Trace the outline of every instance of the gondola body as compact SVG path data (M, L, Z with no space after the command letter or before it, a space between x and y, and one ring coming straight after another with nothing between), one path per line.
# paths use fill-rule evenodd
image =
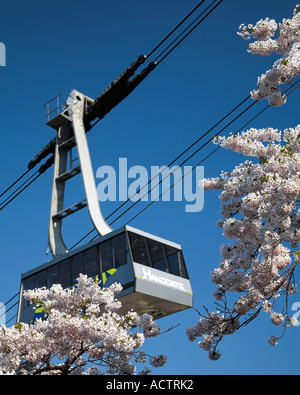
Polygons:
M71 288L75 286L78 276L82 273L94 278L100 279L102 287L107 287L116 282L121 284L123 288L118 298L122 303L122 307L117 313L125 314L132 309L140 314L146 313L152 315L155 320L192 307L193 303L193 293L185 264L181 246L177 244L126 225L81 247L67 253L23 274L21 278L20 296L18 314L18 322L32 322L37 318L44 318L43 309L35 308L24 299L23 294L24 290L39 288L43 286L49 288L54 284L61 284L63 288Z

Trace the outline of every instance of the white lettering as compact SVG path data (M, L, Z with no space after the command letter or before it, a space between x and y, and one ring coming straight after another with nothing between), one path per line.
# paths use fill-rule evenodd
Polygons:
M148 279L157 283L178 289L184 291L184 286L182 283L160 276L153 274L149 268L147 269L143 267L143 279Z
M298 311L291 317L294 318L295 322L294 326L298 327L300 325L300 321L298 319L299 316L300 318L300 302L297 302L293 303L291 310L292 309L294 311ZM299 308L299 311L296 310L298 310Z
M101 202L110 201L116 201L116 173L113 167L109 166L101 166L103 167L99 167L96 173L96 178L104 178L103 181L100 182L97 187L98 200ZM106 178L103 177L107 174Z
M151 166L151 201L159 200L160 184L162 185L162 201L171 201L170 189L171 191L171 174L174 178L174 201L182 201L182 181L183 177L181 169L179 166L174 166L170 169L166 166ZM161 175L162 180L159 182L159 175Z
M133 202L135 202L139 200L144 201L148 201L148 196L147 189L143 190L144 185L147 185L148 179L148 173L146 168L142 166L134 166L129 169L128 176L128 178L136 178L136 180L131 183L128 189L128 194L130 198ZM139 177L136 176L139 175Z
M112 201L116 201L118 196L119 201L125 202L128 199L134 202L140 201L158 201L169 202L173 198L173 202L185 201L189 203L185 205L185 212L198 212L202 210L204 206L204 190L198 186L199 181L204 178L204 168L196 165L195 169L191 166L180 167L175 165L170 168L167 166L151 166L151 178L149 182L149 174L146 168L142 166L133 166L129 168L127 158L119 158L119 168L115 170L112 166L103 166L99 167L96 173L96 178L101 179L97 187L98 196L99 202ZM171 189L175 194L171 195ZM117 180L119 185L117 186Z
M0 302L0 326L3 325L5 325L6 321L5 317L6 313L5 305L4 304Z
M128 199L128 195L127 191L128 187L127 182L128 177L127 158L120 158L119 161L119 200L121 201L125 201Z
M184 186L184 196L186 201L191 202L196 202L193 204L186 204L186 212L199 212L203 210L204 204L204 190L197 185L195 189L195 193L193 193L193 174L192 170L193 170L192 166L184 166L184 177L185 181ZM196 182L204 179L204 167L196 166Z
M0 42L0 66L6 66L6 48L4 43Z
M109 390L133 390L133 392L137 392L139 390L140 382L134 382L136 381L129 382L123 381L125 382L119 381L118 382L115 378L113 381L109 381L106 386L106 389Z

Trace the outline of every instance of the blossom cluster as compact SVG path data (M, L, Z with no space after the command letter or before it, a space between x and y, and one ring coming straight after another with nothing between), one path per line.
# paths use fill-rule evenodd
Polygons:
M292 18L283 19L281 23L277 24L275 20L267 18L259 21L253 26L252 24L241 24L239 35L248 40L252 38L258 39L249 45L248 52L254 54L265 56L275 53L283 56L274 63L272 68L258 78L257 89L251 92L251 97L255 100L261 100L267 98L271 106L280 106L286 102L287 96L281 92L279 86L288 83L300 74L300 6L296 5ZM272 38L278 30L276 38Z
M218 178L204 179L200 185L206 190L221 190L221 214L223 218L218 221L217 226L222 229L225 237L229 240L229 244L220 246L221 264L211 274L211 280L217 287L214 296L219 305L223 302L223 312L213 312L204 317L193 327L187 330L188 338L192 341L203 335L204 340L199 343L200 347L208 351L211 359L217 359L220 355L215 348L224 335L233 333L241 326L240 322L241 318L261 310L271 314L270 319L274 325L293 325L293 320L287 315L273 311L273 306L279 305L274 301L284 293L286 301L288 296L297 292L293 273L300 262L300 252L297 248L300 241L300 211L299 207L300 185L300 124L294 128L287 129L282 132L272 128L252 129L242 133L214 139L214 143L223 147L248 156L256 157L256 163L248 160L238 165L230 172L221 174ZM228 305L229 293L239 295L230 309ZM269 343L273 345L277 343L274 336Z
M130 375L135 373L136 366L133 362L146 362L147 355L139 350L147 337L154 336L160 334L160 329L151 316L146 314L140 316L132 310L123 316L117 314L117 310L121 307L121 303L114 298L122 289L121 284L114 284L107 288L101 288L97 281L84 275L79 275L76 287L64 290L60 284L53 285L50 289L42 288L26 291L23 296L35 306L43 306L47 319L36 319L33 324L18 323L10 328L0 327L0 374L15 374L68 375L123 374ZM166 361L166 356L149 357L149 364L155 367L163 366ZM61 360L60 364L54 363L56 359ZM150 372L150 368L146 368L146 372Z

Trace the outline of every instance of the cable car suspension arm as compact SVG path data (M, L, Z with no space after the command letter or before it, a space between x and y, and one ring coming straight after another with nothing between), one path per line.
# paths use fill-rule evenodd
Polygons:
M136 61L131 64L131 65L109 84L107 88L91 103L86 108L84 114L84 121L86 133L90 130L115 107L134 91L133 90L156 68L157 63L153 61L138 74L134 76L135 71L144 63L147 58L145 55L140 55ZM55 153L56 138L53 138L28 164L28 169L32 169L43 159L49 155ZM53 157L52 160L47 163L47 168L53 164ZM44 167L43 170L47 170Z

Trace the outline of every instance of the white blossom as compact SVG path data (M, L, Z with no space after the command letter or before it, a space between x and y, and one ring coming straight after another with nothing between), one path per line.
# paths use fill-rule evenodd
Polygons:
M238 153L256 158L252 161L247 160L237 166L230 172L222 172L218 178L204 179L200 185L206 190L220 190L221 212L223 219L218 221L217 226L222 229L224 237L230 242L220 246L221 264L211 272L211 282L217 286L214 296L220 307L224 306L222 312L209 312L193 326L186 329L188 340L193 341L200 337L199 348L209 352L209 359L216 360L221 356L215 349L224 336L233 333L240 327L240 319L243 318L245 323L252 320L260 310L270 314L271 322L275 325L293 325L291 319L284 319L288 315L275 310L281 295L285 295L284 300L290 295L297 292L294 276L294 271L300 260L300 252L296 250L300 241L300 215L298 207L300 193L300 125L287 129L282 132L273 128L253 129L225 137L214 138L214 143ZM238 294L231 308L228 303L229 293ZM276 345L279 338L272 337L268 342L272 345ZM273 21L269 31L265 30L264 35L270 35L274 26Z
M273 324L277 326L280 325L284 322L284 316L280 313L275 312L273 313L272 313L270 318L271 318L272 325Z
M264 56L268 56L275 53L283 56L275 62L272 68L258 78L257 89L251 92L251 97L255 100L261 100L267 98L270 106L279 106L285 103L287 99L286 95L280 91L280 85L290 83L294 78L300 74L300 6L296 5L291 19L283 19L281 23L277 24L275 20L267 18L263 20L259 20L254 26L251 24L246 25L242 24L239 29L242 30L237 34L246 39L254 38L258 40L249 44L248 51L250 53ZM276 35L275 39L271 38Z
M101 288L98 282L84 275L80 275L77 282L77 286L71 289L64 289L59 285L54 285L49 289L43 288L26 291L24 297L34 305L43 307L47 316L46 320L38 319L32 324L18 323L10 328L0 327L0 374L8 374L75 375L124 374L129 375L134 374L137 366L130 361L140 353L139 349L144 343L146 338L160 333L160 329L151 316L147 315L139 316L135 311L130 311L124 316L118 315L116 311L122 304L114 298L122 289L121 284L114 284L108 288ZM149 363L156 367L162 366L166 361L166 356L159 356L149 358ZM54 364L57 357L61 364ZM142 372L151 372L146 367ZM142 332L138 330L137 326L142 328Z

